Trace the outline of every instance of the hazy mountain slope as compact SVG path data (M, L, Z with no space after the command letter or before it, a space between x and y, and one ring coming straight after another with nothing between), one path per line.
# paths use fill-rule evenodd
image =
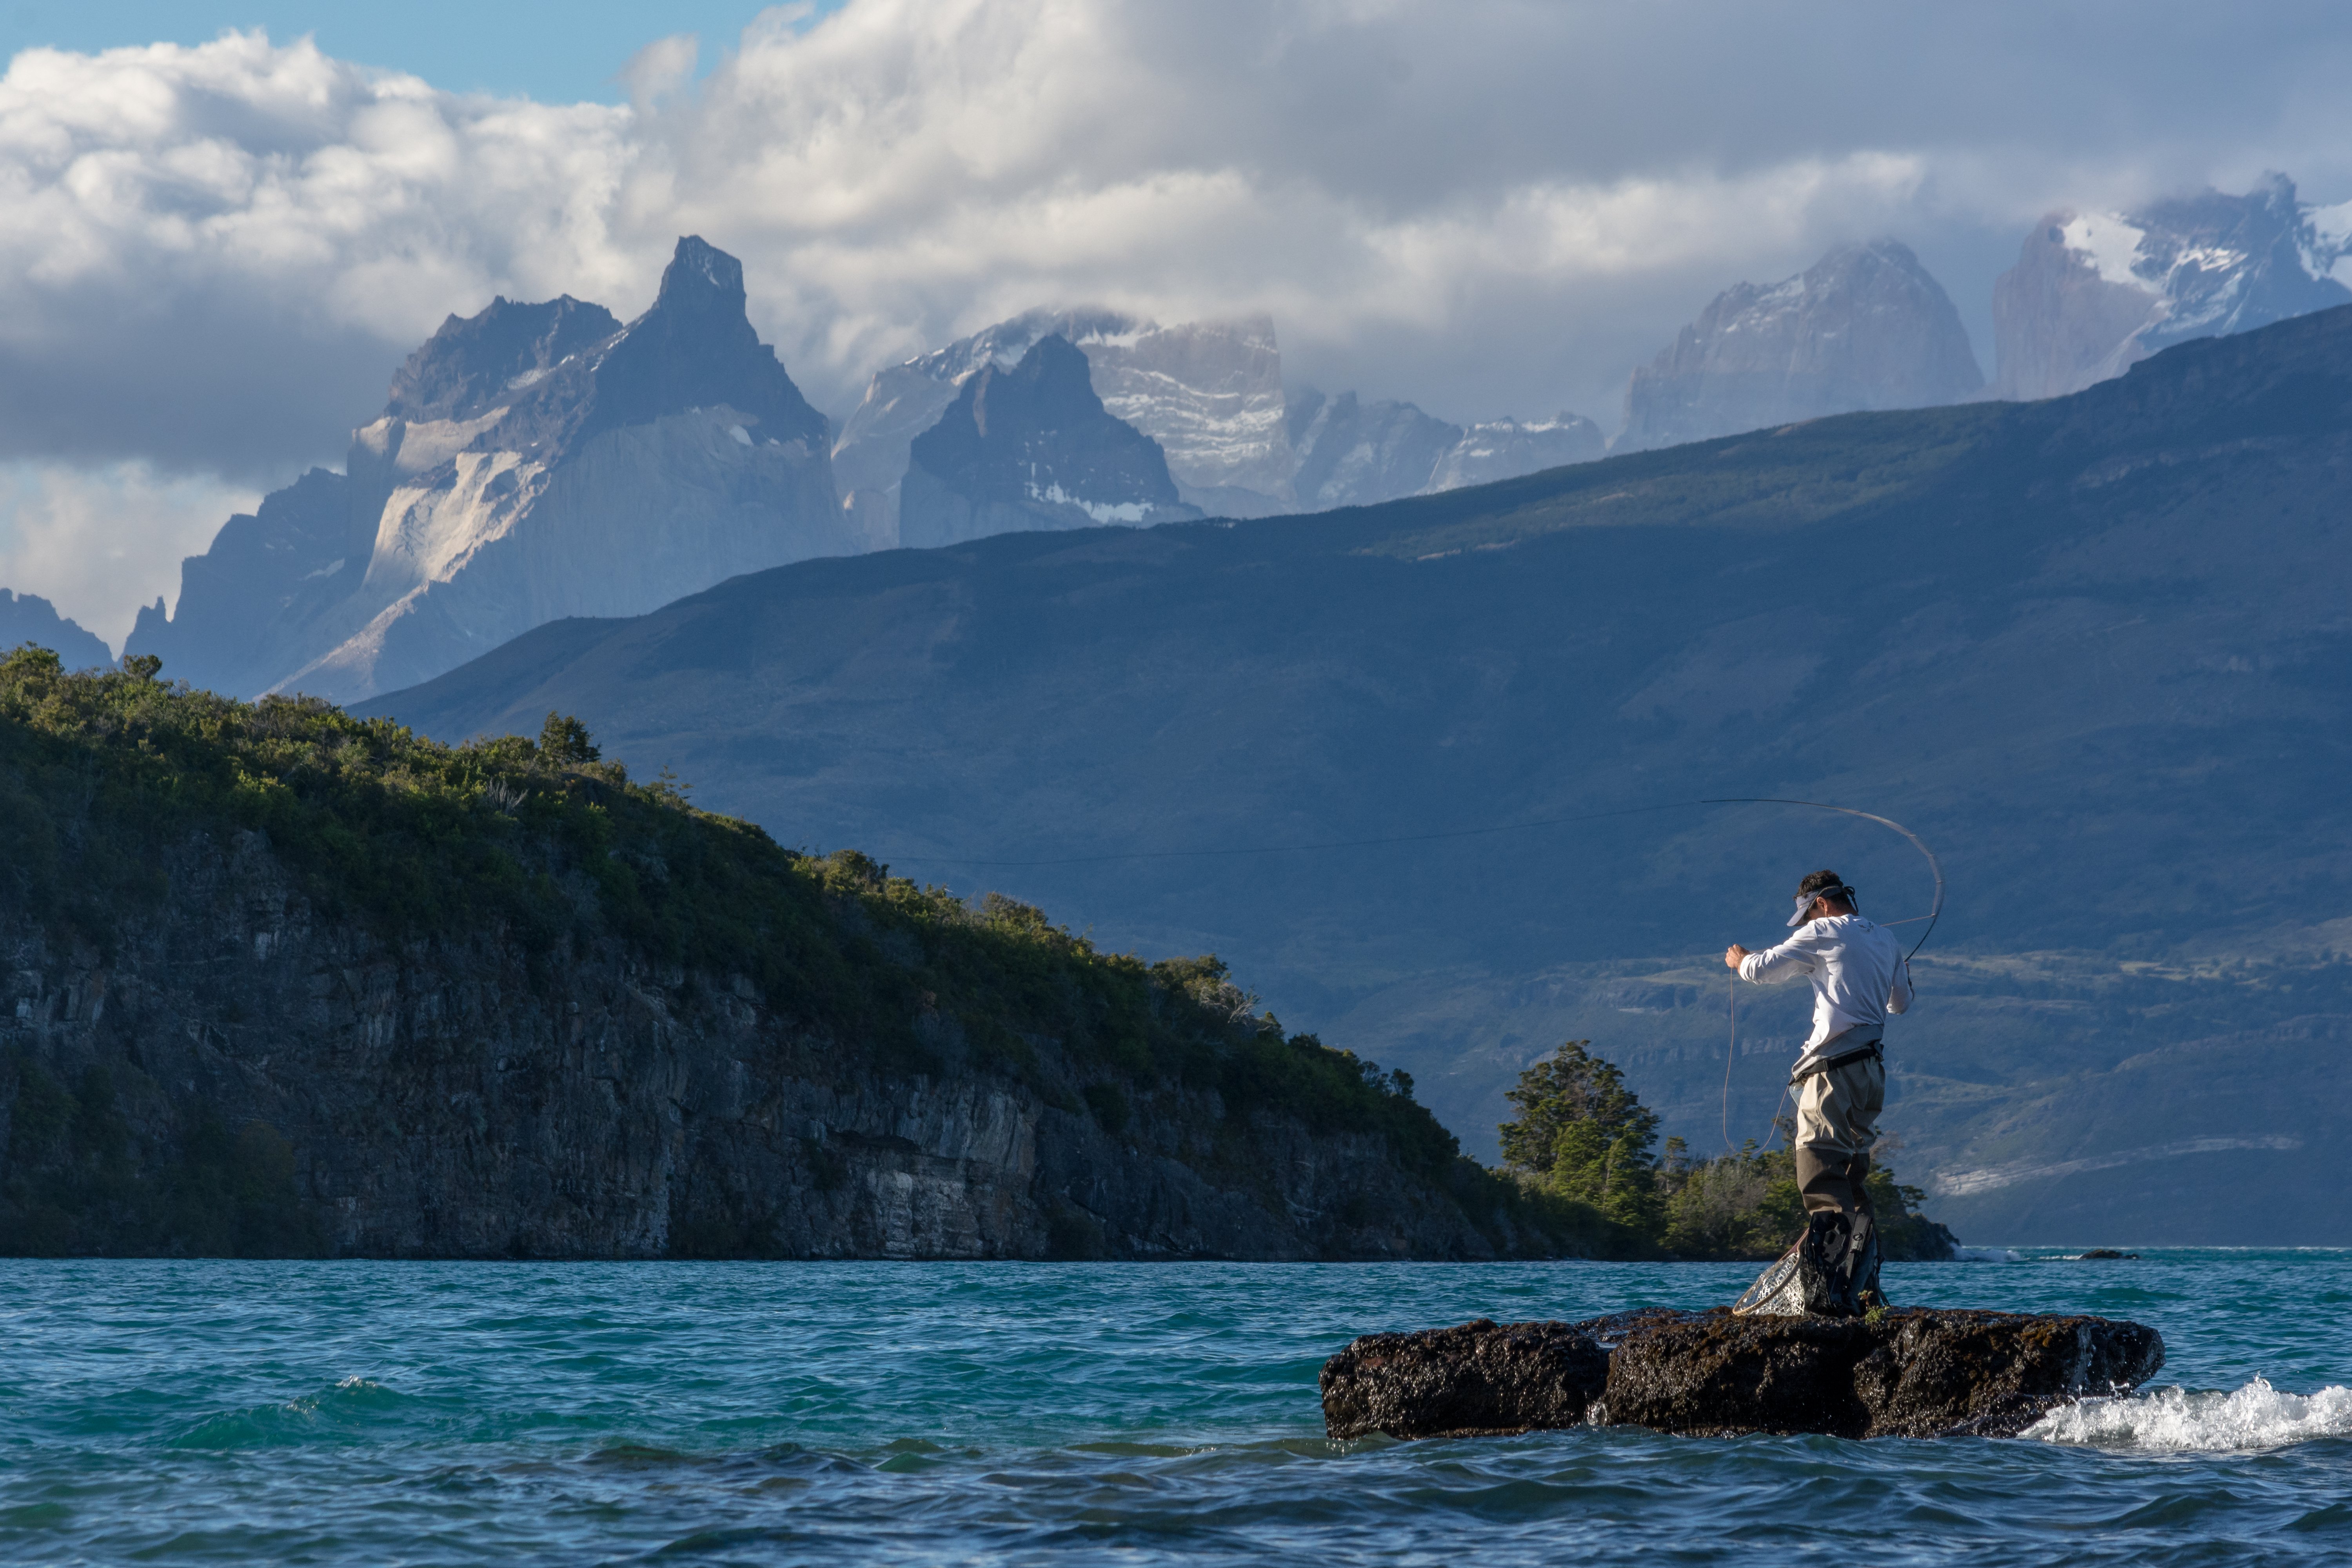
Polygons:
M602 308L564 298L537 305L499 300L473 319L451 318L395 376L383 416L355 433L346 476L317 471L225 526L208 552L185 562L177 607L142 611L128 651L161 654L177 675L242 695L282 687L345 698L428 677L550 618L639 612L747 570L868 545L837 507L829 464L829 431L748 323L740 264L693 236L680 241L654 307L625 328Z
M1287 1022L1343 1026L1479 1146L1517 1069L1565 1035L1590 1036L1695 1145L1720 1136L1725 942L1774 939L1796 875L1822 863L1844 871L1885 917L1923 910L1927 879L1910 848L1869 823L1778 807L1684 807L1703 796L1790 795L1866 807L1910 823L1943 853L1953 904L1919 967L1925 1005L1895 1032L1890 1124L1962 1238L2352 1241L2352 1212L2310 1175L2342 1160L2352 853L2344 831L2352 645L2352 309L2182 346L2072 399L1846 416L1351 512L1226 526L1002 537L950 549L815 562L739 580L634 621L553 625L377 707L443 737L537 725L550 707L579 712L635 768L676 767L707 803L890 858L903 873L1049 899L1112 946L1217 950L1249 967ZM1801 1025L1802 992L1746 993L1731 1134L1761 1134ZM1602 820L1459 839L1426 835L1604 812ZM1295 853L1267 849L1391 837L1418 841Z
M1975 395L1984 381L1956 309L1940 286L1905 245L1883 239L1865 246L1839 246L1805 272L1771 286L1738 285L1718 296L1650 365L1635 370L1627 392L1626 422L1617 449L1635 451L1845 412L1931 406Z

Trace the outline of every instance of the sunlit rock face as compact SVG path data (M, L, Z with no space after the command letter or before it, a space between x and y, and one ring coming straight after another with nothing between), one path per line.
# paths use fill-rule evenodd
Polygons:
M844 506L868 533L895 538L912 442L947 412L964 379L987 365L1009 371L1045 337L1057 334L1084 354L1093 391L1110 413L1159 443L1182 501L1220 516L1260 516L1291 509L1290 476L1294 464L1287 436L1278 341L1271 318L1262 316L1163 326L1118 311L1037 308L940 349L877 372L861 404L844 423L833 455Z
M604 308L566 298L534 305L499 300L472 319L450 318L395 375L384 414L355 433L346 476L315 472L226 526L207 554L186 562L176 612L143 611L129 648L162 655L171 674L241 695L283 688L349 701L431 677L550 619L636 614L745 571L871 547L835 502L826 420L809 405L746 319L741 267L734 258L692 236L680 240L653 308L625 328Z
M1183 503L1159 444L1108 412L1091 386L1087 358L1058 333L1038 340L1009 371L990 361L965 378L954 400L933 426L913 441L900 499L899 539L909 548L950 544L995 533L1107 525L1143 526L1201 517L1200 509Z
M1958 313L1942 287L1905 245L1884 239L1865 246L1841 246L1804 273L1768 287L1741 284L1718 296L1651 365L1635 371L1627 393L1626 425L1617 449L1630 451L1705 439L1842 413L1937 405L1967 399L1979 392L1984 380Z
M2214 192L2159 202L2132 213L2054 212L2025 237L2018 263L1996 282L1994 299L1998 396L2021 401L2063 395L2116 376L2168 345L2191 339L2233 333L2352 300L2352 203L2324 209L2301 204L2292 182L2275 173L2242 196Z

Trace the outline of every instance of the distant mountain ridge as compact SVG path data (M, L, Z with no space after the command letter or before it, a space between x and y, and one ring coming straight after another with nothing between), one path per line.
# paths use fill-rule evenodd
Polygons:
M833 454L847 507L876 534L896 528L911 442L947 410L965 379L991 366L1009 371L1046 335L1060 335L1086 356L1092 387L1107 410L1160 445L1181 504L1210 516L1251 517L1381 502L1598 458L1608 444L1596 424L1571 413L1525 424L1509 418L1464 426L1433 418L1411 403L1386 400L1362 404L1351 392L1331 399L1311 386L1286 395L1275 323L1264 315L1171 326L1112 310L1037 308L874 375L861 406L845 422Z
M1888 1125L1942 1218L1967 1239L2352 1244L2352 1216L2313 1176L2352 1152L2337 1110L2352 1094L2352 855L2341 847L2352 566L2337 538L2352 494L2352 308L2180 345L2071 398L1842 416L1313 518L998 537L936 550L806 563L744 578L635 620L562 622L368 710L447 737L535 727L550 708L581 714L633 768L675 767L710 805L877 852L908 873L1050 901L1112 946L1220 952L1258 976L1276 1010L1411 1071L1421 1095L1475 1149L1505 1113L1499 1092L1561 1039L1588 1039L1695 1149L1764 1134L1805 1023L1803 988L1741 989L1731 1062L1722 945L1776 939L1796 875L1830 863L1858 885L1874 919L1924 913L1927 882L1912 848L1882 829L1815 811L1691 804L1718 796L1794 796L1882 811L1921 832L1943 857L1952 901L1917 969L1924 1004L1895 1031Z

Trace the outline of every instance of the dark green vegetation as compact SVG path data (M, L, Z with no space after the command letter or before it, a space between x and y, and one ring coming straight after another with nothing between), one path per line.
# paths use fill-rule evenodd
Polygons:
M1922 914L1929 883L1910 846L1874 824L1783 808L1679 806L1710 796L1795 796L1876 810L1910 825L1943 855L1951 904L1916 971L1923 999L1890 1038L1888 1128L1941 1216L1974 1241L2352 1242L2352 1210L2303 1173L2352 1156L2339 1105L2352 1102L2352 841L2342 832L2343 779L2352 771L2352 308L2174 349L2078 397L1843 417L1318 517L989 538L958 548L810 562L742 578L634 621L559 622L370 708L446 738L535 728L549 707L580 714L614 756L692 775L701 801L824 845L855 843L925 879L1005 888L1121 946L1223 953L1294 1021L1412 1072L1419 1097L1480 1153L1520 1071L1561 1039L1601 1038L1668 1134L1717 1146L1729 1045L1731 1142L1764 1135L1803 1025L1804 987L1740 990L1735 1046L1715 952L1772 939L1798 875L1833 864L1877 919ZM1549 822L1531 831L1433 840L1451 831Z
M1265 1116L1384 1141L1396 1168L1459 1203L1475 1223L1514 1226L1524 1246L1586 1252L1631 1245L1589 1208L1530 1196L1459 1155L1454 1138L1412 1096L1412 1082L1258 1013L1213 956L1157 962L1100 950L1024 903L992 894L973 906L847 851L817 859L780 847L759 827L695 809L670 781L635 782L573 719L550 713L538 736L447 747L316 701L269 698L249 705L163 681L152 657L107 674L65 674L54 653L25 647L0 660L0 894L15 910L53 912L51 937L105 950L172 893L164 869L184 842L257 831L323 919L360 923L394 949L497 931L546 959L614 946L638 962L747 979L763 1005L835 1045L829 1071L865 1068L892 1078L971 1071L1024 1083L1116 1137L1158 1085L1214 1090L1225 1111L1213 1161L1253 1178L1253 1125ZM309 1254L325 1242L297 1191L286 1137L260 1121L232 1129L210 1104L184 1108L164 1147L138 1154L109 1068L92 1064L64 1083L20 1045L0 1069L7 1123L0 1175L0 1251ZM724 1256L747 1245L731 1228L680 1223L672 1249ZM955 1019L971 1056L950 1064L924 1019ZM840 1158L811 1139L815 1187L842 1180ZM1089 1082L1077 1097L1065 1087L1072 1062ZM1086 1251L1083 1225L1065 1236L1063 1250ZM1060 1070L1038 1070L1048 1040Z
M1658 1250L1683 1258L1769 1260L1779 1256L1804 1228L1804 1211L1789 1146L1759 1151L1752 1139L1738 1152L1694 1160L1681 1138L1668 1138L1662 1160L1655 1148L1660 1120L1626 1087L1620 1069L1587 1051L1588 1041L1571 1041L1528 1068L1507 1096L1519 1115L1499 1129L1506 1166L1538 1191L1596 1209ZM1891 1169L1881 1165L1866 1179L1887 1259L1948 1260L1956 1244L1948 1230L1916 1211L1926 1194L1897 1183Z

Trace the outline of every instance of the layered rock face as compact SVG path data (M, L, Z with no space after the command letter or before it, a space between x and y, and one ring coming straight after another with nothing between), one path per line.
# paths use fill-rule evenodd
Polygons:
M1045 337L1056 334L1082 351L1093 390L1109 412L1159 443L1181 501L1221 515L1256 516L1290 509L1291 455L1286 425L1279 348L1272 319L1263 316L1165 327L1117 311L1039 309L1024 313L944 348L876 373L860 407L845 422L833 455L845 505L868 534L898 539L901 483L909 466L911 444L949 409L966 378L986 366L1010 371Z
M1719 296L1651 365L1636 371L1627 391L1626 426L1616 445L1624 452L1674 444L1842 413L1936 405L1967 399L1980 391L1984 379L1949 297L1906 246L1884 241L1836 247L1808 271L1770 287L1740 284Z
M1597 424L1564 412L1550 421L1524 424L1510 419L1463 426L1436 419L1410 403L1386 400L1363 404L1352 392L1332 398L1307 387L1287 411L1299 465L1293 485L1301 510L1366 505L1492 482L1557 466L1596 460L1605 454L1607 443Z
M740 265L696 237L681 239L653 308L625 329L603 308L565 298L536 306L499 300L472 319L451 318L395 376L384 415L355 434L346 476L316 471L225 527L208 554L186 562L176 612L143 611L127 650L163 655L172 674L225 691L301 690L346 701L428 678L533 626L565 616L636 614L744 571L869 546L835 504L826 426L747 321Z
M1875 1319L1740 1318L1721 1308L1706 1313L1643 1311L1574 1324L1475 1322L1454 1329L1361 1336L1328 1362L1319 1379L1328 1436L1344 1440L1378 1432L1400 1438L1501 1435L1590 1424L1632 1426L1692 1436L1813 1433L1849 1437L2015 1435L2064 1402L2127 1392L2162 1368L2162 1336L2141 1324L2091 1317L1917 1309L1891 1311Z
M2352 203L2329 210L2305 207L2286 178L2273 174L2242 196L2214 192L2157 203L2131 214L2058 212L2048 214L2024 240L2018 263L1996 282L1994 300L1997 363L1994 395L2021 401L2063 395L2121 374L2131 365L2178 341L2233 333L2352 300Z
M0 1039L0 1105L21 1113L30 1066L124 1119L110 1167L123 1184L169 1182L174 1155L203 1126L262 1127L286 1154L289 1199L316 1218L327 1250L363 1256L1110 1258L1486 1257L1494 1250L1439 1186L1407 1175L1380 1134L1313 1133L1295 1119L1253 1112L1243 1162L1229 1156L1234 1131L1214 1091L1131 1084L1112 1128L1089 1110L1058 1045L1035 1040L1044 1087L978 1068L961 1020L934 1009L915 1025L940 1069L892 1075L848 1042L795 1025L747 978L647 964L616 944L534 946L525 933L488 931L390 945L310 903L258 833L193 837L158 865L158 898L110 926L106 947L16 904L0 904L0 949L8 987ZM0 1170L23 1176L26 1115L0 1116Z
M0 653L27 644L47 648L59 654L67 669L79 669L112 664L112 653L101 640L69 619L59 616L51 601L34 594L18 595L0 588Z
M901 494L899 538L909 548L943 545L998 533L1118 524L1139 526L1198 517L1201 510L1182 503L1159 444L1108 412L1091 386L1087 359L1064 337L1051 333L1036 342L1010 371L989 362L967 378L938 423L914 440Z

